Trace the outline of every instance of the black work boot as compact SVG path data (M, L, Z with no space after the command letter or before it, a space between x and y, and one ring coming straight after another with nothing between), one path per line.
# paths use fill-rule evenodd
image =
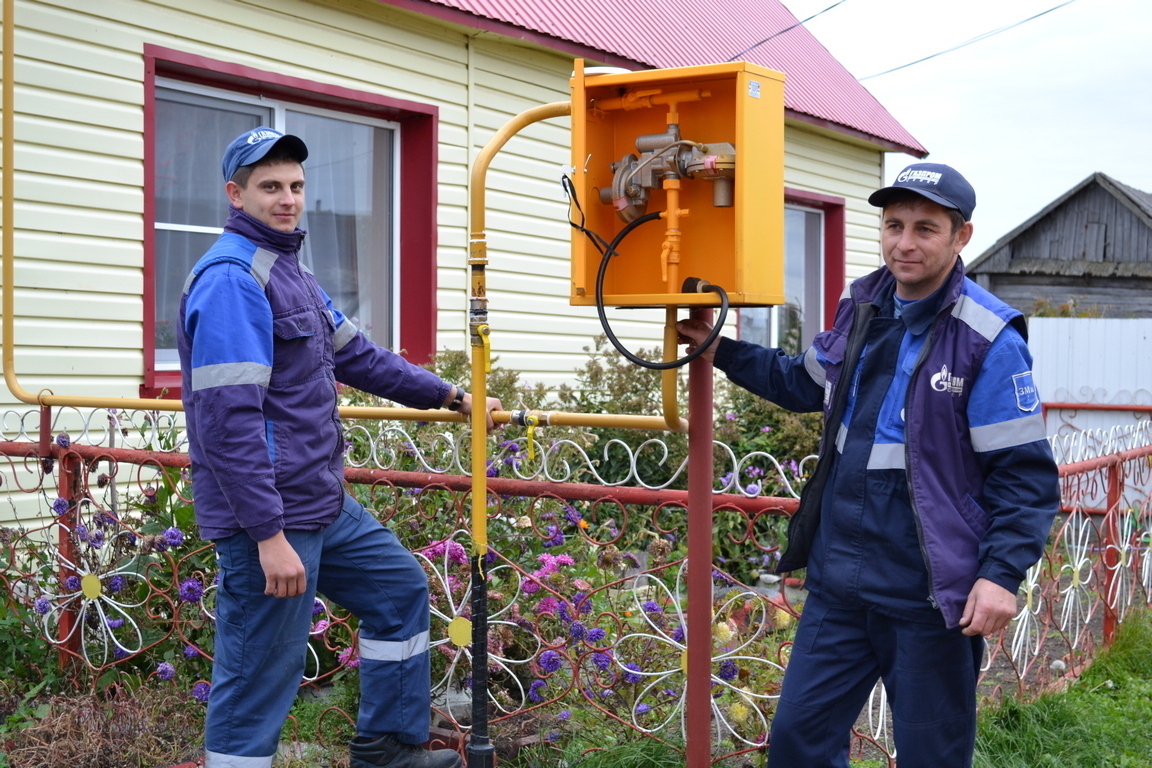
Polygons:
M463 763L458 753L451 749L426 750L419 745L411 745L400 742L391 736L385 736L375 739L357 736L350 744L351 768L462 768Z

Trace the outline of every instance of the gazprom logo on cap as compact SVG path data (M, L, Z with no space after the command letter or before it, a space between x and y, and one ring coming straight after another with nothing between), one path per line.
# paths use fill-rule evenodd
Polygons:
M918 182L932 184L938 184L942 177L942 173L933 171L905 169L895 180L900 183L909 182Z
M281 138L284 134L270 130L265 130L261 131L255 131L248 137L247 142L249 144L256 144L268 140Z

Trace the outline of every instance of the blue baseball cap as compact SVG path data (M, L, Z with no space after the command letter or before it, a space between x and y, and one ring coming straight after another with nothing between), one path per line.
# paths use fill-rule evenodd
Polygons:
M308 156L307 147L299 137L282 133L266 126L261 126L242 134L232 141L224 152L222 163L222 169L225 181L229 181L240 167L258 162L276 145L283 144L289 151L294 161L302 163Z
M967 222L971 219L976 203L975 191L971 185L959 172L947 165L931 163L920 163L906 166L897 177L894 184L876 191L869 196L868 202L874 206L883 208L891 197L899 190L907 190L918 194L944 207L959 211Z

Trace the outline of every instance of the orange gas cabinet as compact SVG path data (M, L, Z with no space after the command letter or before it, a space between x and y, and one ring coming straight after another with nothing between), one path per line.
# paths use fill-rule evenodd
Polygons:
M645 213L664 212L663 217L637 226L620 244L605 273L603 294L605 306L717 305L716 293L683 293L683 279L696 276L726 289L732 307L783 304L783 186L784 139L783 74L745 62L623 73L589 74L578 60L572 80L573 187L585 217L584 226L609 242L629 223ZM585 234L573 232L571 305L594 305L596 279L602 256Z

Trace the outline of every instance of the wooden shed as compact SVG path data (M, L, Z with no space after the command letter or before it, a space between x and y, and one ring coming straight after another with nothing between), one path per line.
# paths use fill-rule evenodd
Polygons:
M1152 194L1128 186L1100 172L1092 174L1001 239L967 266L968 274L981 285L1026 314L1034 313L1038 300L1057 305L1072 302L1076 307L1091 308L1103 318L1152 317Z

